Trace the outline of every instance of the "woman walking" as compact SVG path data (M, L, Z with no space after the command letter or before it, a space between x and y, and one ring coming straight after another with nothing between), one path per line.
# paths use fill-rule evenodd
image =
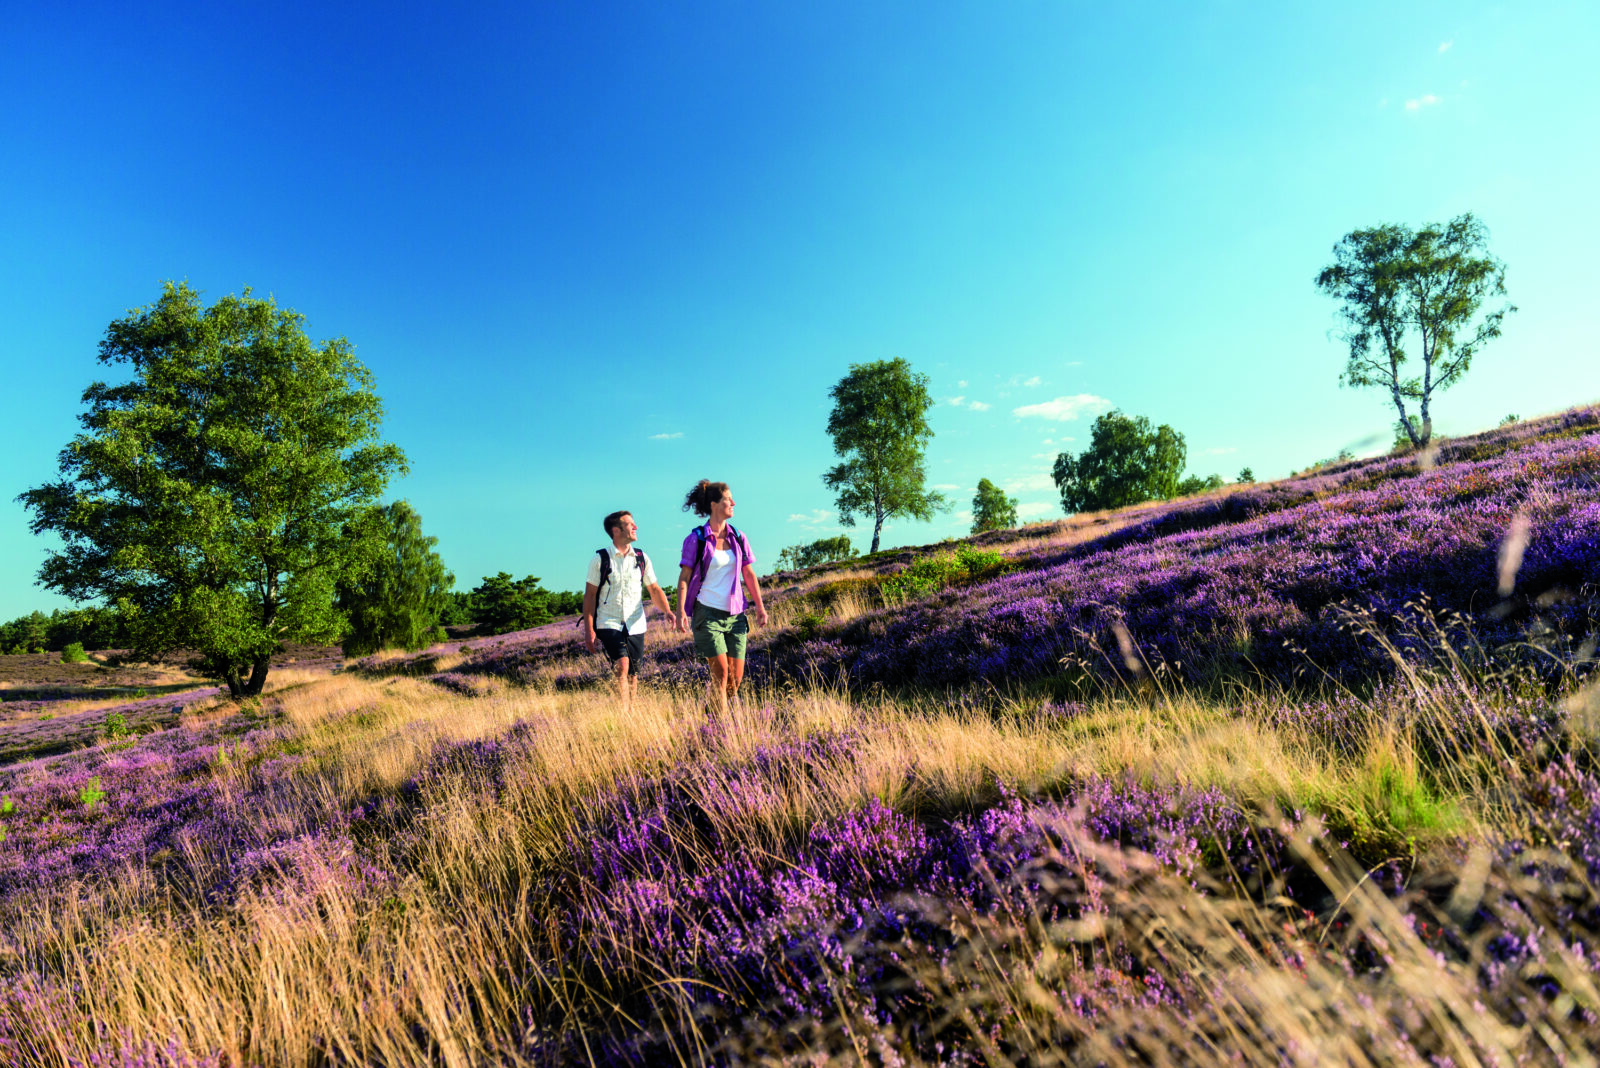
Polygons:
M680 628L687 624L692 630L697 655L705 659L710 673L709 692L711 708L720 713L727 711L729 700L737 694L744 671L749 624L746 612L747 603L752 607L757 625L765 626L768 619L754 567L755 558L747 539L730 523L736 504L727 483L702 480L688 493L683 507L707 519L706 523L693 529L683 542L677 597L677 621Z

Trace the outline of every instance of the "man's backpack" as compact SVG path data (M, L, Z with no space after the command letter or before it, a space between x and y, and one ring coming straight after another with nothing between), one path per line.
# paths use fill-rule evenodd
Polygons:
M601 548L596 550L600 558L599 572L599 581L597 585L597 606L608 602L610 594L606 592L606 587L612 573L610 554L605 548ZM649 566L649 561L644 551L635 547L634 552L638 557L637 566L641 581L641 593L643 593L644 576Z

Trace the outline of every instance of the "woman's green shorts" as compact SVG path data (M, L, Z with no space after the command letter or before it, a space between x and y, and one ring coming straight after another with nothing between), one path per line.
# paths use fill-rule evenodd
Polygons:
M745 659L749 626L745 613L734 615L726 611L702 605L696 605L692 617L691 626L697 655L707 659L716 656L726 656L740 660Z

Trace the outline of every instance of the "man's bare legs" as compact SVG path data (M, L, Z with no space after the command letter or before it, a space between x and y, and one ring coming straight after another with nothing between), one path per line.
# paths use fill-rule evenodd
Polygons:
M620 700L621 712L625 715L630 711L632 699L637 689L637 677L630 674L630 657L621 657L614 664L616 681Z

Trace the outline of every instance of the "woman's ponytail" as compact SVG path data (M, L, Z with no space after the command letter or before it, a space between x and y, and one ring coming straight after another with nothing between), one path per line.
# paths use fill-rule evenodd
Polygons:
M729 490L726 482L712 482L702 478L687 494L683 506L684 511L693 511L700 516L709 517L711 512L711 505L722 500Z

